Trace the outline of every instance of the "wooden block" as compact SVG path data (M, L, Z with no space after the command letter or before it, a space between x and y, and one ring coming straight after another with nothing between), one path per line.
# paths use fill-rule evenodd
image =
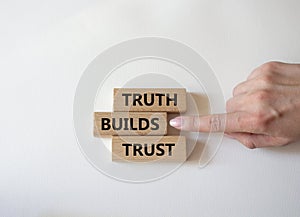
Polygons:
M107 135L133 135L137 136L148 135L167 135L167 113L163 112L112 112L114 113L108 112L94 112L94 136Z
M112 160L115 161L154 161L158 160L182 162L186 160L186 140L184 136L142 136L138 137L134 136L113 136L112 143Z
M118 88L114 88L114 111L154 111L177 112L186 112L186 90L183 88Z

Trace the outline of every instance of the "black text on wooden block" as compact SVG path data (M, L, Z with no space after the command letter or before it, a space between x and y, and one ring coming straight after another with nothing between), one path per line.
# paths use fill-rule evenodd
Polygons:
M112 143L112 161L121 161L125 160L130 161L153 161L158 160L171 161L182 162L186 160L186 140L184 136L142 136L138 137L134 136L113 136Z
M114 88L114 111L153 111L176 112L186 112L186 90L183 88L118 88Z
M147 135L167 135L167 114L164 112L112 112L114 113L108 112L94 112L94 136L107 135L134 135L138 136Z

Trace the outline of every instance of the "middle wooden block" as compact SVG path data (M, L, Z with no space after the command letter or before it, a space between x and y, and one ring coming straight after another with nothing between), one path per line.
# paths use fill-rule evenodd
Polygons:
M154 135L167 135L167 112L112 112L114 113L108 112L94 112L94 136L98 137L104 135L129 135L142 136L149 135L147 136Z

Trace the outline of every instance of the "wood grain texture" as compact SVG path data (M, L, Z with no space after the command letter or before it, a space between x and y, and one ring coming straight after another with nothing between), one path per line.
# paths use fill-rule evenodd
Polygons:
M108 112L94 112L94 136L99 137L99 136L114 135L133 135L137 136L150 135L167 135L167 113L163 112L112 112L114 113Z
M115 88L114 91L114 106L113 104L114 111L153 111L176 112L186 112L186 88Z
M184 136L142 136L138 137L134 136L113 136L112 143L112 161L137 161L141 162L150 161L158 161L156 160L179 162L184 162L186 159L186 140Z

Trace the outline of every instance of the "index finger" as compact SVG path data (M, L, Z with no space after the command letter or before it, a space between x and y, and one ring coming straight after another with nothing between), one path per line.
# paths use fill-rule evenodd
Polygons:
M249 132L253 131L247 123L247 115L243 112L236 112L232 113L216 114L201 116L180 116L170 120L170 125L178 129L186 131L203 132Z

